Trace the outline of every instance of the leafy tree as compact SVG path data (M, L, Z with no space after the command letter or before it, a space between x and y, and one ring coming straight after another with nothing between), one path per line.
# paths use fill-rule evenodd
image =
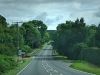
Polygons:
M1 15L0 16L0 27L4 27L3 28L7 27L7 25L6 18Z
M41 46L42 42L44 43L49 41L49 34L45 31L47 30L47 26L41 21L35 20L23 23L21 26L17 26L19 25L17 24L8 25L6 21L6 18L1 15L0 16L0 75L5 72L9 70L15 68L13 67L17 66L17 62L16 62L14 57L12 57L18 54L18 49L20 49L27 53L32 52L34 48L37 48Z
M37 28L33 27L31 27L33 26L27 23L24 23L22 26L22 27L24 31L22 32L24 32L23 35L25 40L25 44L29 45L32 49L33 48L37 47L40 43L41 38L40 33Z
M54 43L53 44L53 48L59 52L59 53L64 55L70 58L70 59L83 60L88 61L94 64L99 65L100 65L100 61L95 61L100 59L100 54L99 56L100 50L100 34L99 36L100 30L100 24L98 27L95 25L88 26L84 21L84 18L80 18L82 19L76 19L75 22L70 21L66 21L66 23L62 23L57 26L57 31L54 33L56 34L54 38L53 39ZM94 57L97 56L96 58Z

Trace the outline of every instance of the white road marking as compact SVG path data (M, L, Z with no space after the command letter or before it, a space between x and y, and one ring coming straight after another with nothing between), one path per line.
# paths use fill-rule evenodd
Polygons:
M44 69L46 70L47 69L44 65Z
M49 71L47 69L46 71L49 73Z
M55 69L54 72L58 73L57 69L56 71Z
M42 61L42 65L46 72L50 74L51 75L55 74L59 75L63 75L64 74L60 73L50 65L48 64L46 60L44 61Z
M51 71L53 71L53 68L50 68Z
M19 72L16 74L18 75L26 69L32 62L32 61L27 65L25 66L27 67L25 67Z

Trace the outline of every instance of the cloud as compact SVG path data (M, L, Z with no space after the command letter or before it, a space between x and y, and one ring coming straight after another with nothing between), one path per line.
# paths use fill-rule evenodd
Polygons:
M76 0L0 0L0 2L5 3L35 3L33 4L37 3L35 4L40 3L40 4L43 3L60 3L69 2L78 1Z
M89 4L89 5L93 3L94 4L99 4L100 1L98 0L92 0L94 1L88 0L0 0L0 4L28 4L26 3L31 4L38 4L51 3L66 3L75 2L79 2L85 4Z
M100 18L100 7L94 14L94 16Z
M29 20L36 19L44 21L50 28L56 28L56 26L57 24L65 21L66 20L74 20L78 17L85 17L86 21L88 24L95 23L99 22L100 12L100 0L92 0L94 1L88 0L0 0L0 14L6 17L8 21L14 21L19 20L17 21L24 20L24 21Z
M41 14L37 15L34 19L38 20L42 20L43 21L48 25L52 25L56 22L60 21L60 20L64 17L59 15L57 16L48 16L50 15L46 12L42 12Z
M35 19L40 20L41 20L45 21L48 15L46 12L44 12L35 17Z

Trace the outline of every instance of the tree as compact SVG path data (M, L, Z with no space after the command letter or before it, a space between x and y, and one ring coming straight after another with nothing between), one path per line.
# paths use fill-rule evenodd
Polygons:
M84 18L81 18L80 20L80 24L81 22L83 25L84 21Z
M25 40L25 44L29 45L31 48L35 48L37 43L40 44L40 39L41 41L40 37L41 39L40 32L39 33L38 29L27 23L23 23L22 28L21 26L21 30L23 27L23 31L21 32L23 32L23 36Z
M95 61L100 59L100 54L99 56L100 50L100 34L99 36L100 30L100 25L97 27L96 25L86 26L86 23L84 22L84 18L79 19L81 20L77 19L76 20L75 22L70 21L66 21L66 23L62 23L57 26L57 31L54 33L56 34L54 38L53 39L54 43L53 44L53 48L60 54L62 54L66 56L71 59L82 60L87 61L94 64L99 65L100 65L100 61ZM96 58L94 57L97 56Z
M1 15L0 16L0 26L4 28L4 27L8 27L7 26L6 18Z
M82 18L81 17L80 22L81 27L85 27L84 18Z

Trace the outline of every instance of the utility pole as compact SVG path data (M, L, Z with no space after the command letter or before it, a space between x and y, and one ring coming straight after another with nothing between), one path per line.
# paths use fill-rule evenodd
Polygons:
M19 33L19 24L24 22L13 22L13 24L15 24L17 28L17 34L16 32L17 38L17 47L16 45L17 49L17 53L18 59L17 61L19 62L23 62L22 59L22 50L20 50L19 45L19 38L20 40Z
M17 36L17 52L19 52L19 48L20 50L19 45L19 38L20 40L19 35L19 24L24 23L22 22L14 22L12 23L17 25L17 34L16 32ZM18 53L18 55L22 54L20 53Z

